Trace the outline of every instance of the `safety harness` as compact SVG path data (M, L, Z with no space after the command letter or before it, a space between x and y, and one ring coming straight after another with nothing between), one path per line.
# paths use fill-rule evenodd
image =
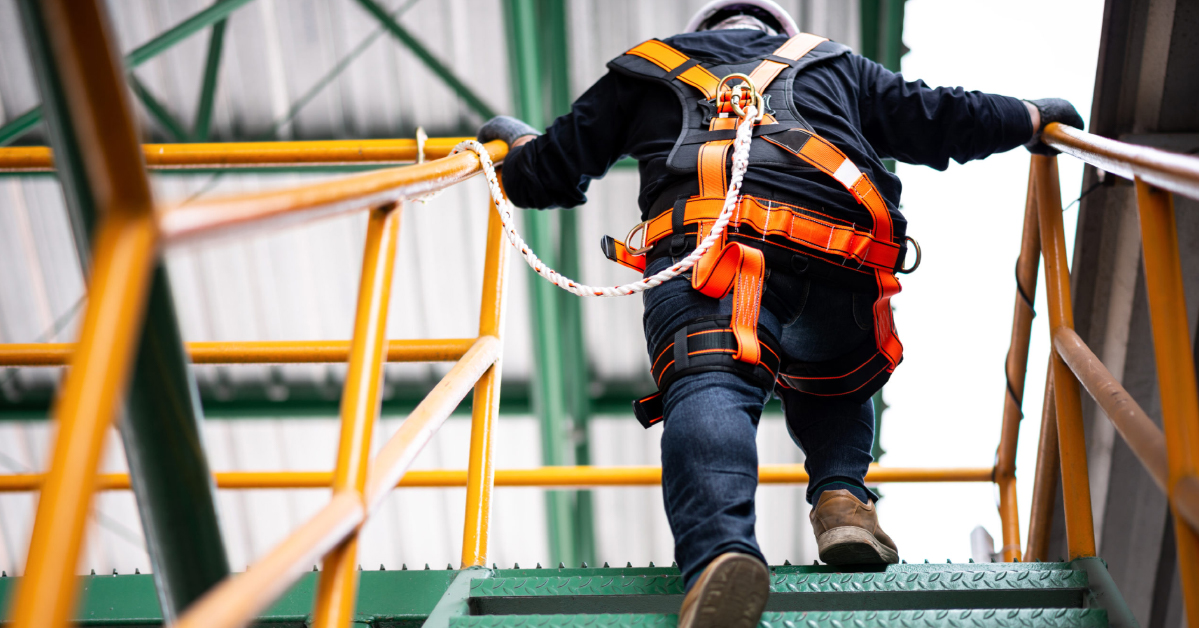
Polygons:
M692 267L692 288L718 300L732 294L732 315L690 320L652 352L652 373L659 391L634 403L635 414L646 428L663 419L662 394L680 376L705 371L735 372L770 387L776 383L813 396L844 396L864 401L885 383L902 358L902 347L893 325L890 298L901 290L896 272L911 272L914 268L903 269L907 241L896 233L888 207L870 179L833 144L817 135L797 111L792 94L795 75L807 66L848 52L849 48L813 35L800 33L765 58L725 65L701 62L656 39L640 44L608 64L615 71L668 84L678 95L683 108L683 128L666 164L675 173L696 173L698 183L677 197L664 192L652 217L634 227L623 242L606 236L601 244L608 259L641 272L653 258L683 255L708 233L722 211L729 188L728 164L736 126L748 99L756 102L758 115L749 150L749 161L756 165L811 166L834 178L869 212L872 222L870 229L796 205L742 194L723 236ZM777 342L758 322L767 268L837 282L874 293L874 339L837 360L818 364L783 360Z

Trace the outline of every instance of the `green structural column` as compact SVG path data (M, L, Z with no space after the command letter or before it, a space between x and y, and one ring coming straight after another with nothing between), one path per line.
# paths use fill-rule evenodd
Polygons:
M587 464L590 459L587 443L588 391L589 378L583 341L581 304L578 297L566 293L531 273L531 306L536 368L534 378L534 405L541 425L544 465ZM510 63L517 115L535 127L544 128L552 117L568 112L571 103L568 66L565 7L562 0L507 0L505 7ZM595 560L591 492L547 491L551 559L571 565ZM547 263L572 277L579 274L577 224L573 210L550 213L533 211L524 213L527 242Z
M585 344L581 298L557 289L563 331L564 377L566 405L573 422L574 462L578 465L591 465L589 435L590 395L590 377ZM568 33L565 0L539 0L540 18L539 30L542 36L542 74L548 85L549 110L554 118L568 113L572 103L570 79ZM574 538L575 558L593 565L596 561L592 491L574 492L575 505ZM581 271L580 262L578 217L576 210L559 211L559 234L558 269L565 275L578 279Z
M198 392L190 374L176 318L165 266L160 262L153 275L144 325L124 414L120 418L120 427L163 616L170 620L230 572L217 518L212 478L200 439L200 408ZM44 103L49 135L56 157L58 175L63 186L79 256L87 274L91 234L97 222L95 197L86 177L76 135L67 112L62 85L51 56L40 9L36 0L23 0L19 3L30 53Z
M860 0L860 10L862 55L879 63L891 71L900 71L901 57L908 51L902 41L905 0ZM872 398L875 407L876 423L872 454L875 461L879 461L885 451L881 448L880 440L882 417L888 406L883 400L882 391L878 391ZM885 160L885 165L889 171L895 172L895 160Z

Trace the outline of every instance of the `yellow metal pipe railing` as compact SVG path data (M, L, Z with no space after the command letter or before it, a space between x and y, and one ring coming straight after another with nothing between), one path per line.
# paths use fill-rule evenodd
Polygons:
M499 355L500 343L496 337L481 337L476 342L407 418L371 463L367 476L365 495L356 490L348 489L334 493L334 499L298 530L257 561L244 573L228 578L208 592L182 615L175 626L193 628L219 628L245 625L272 603L302 575L302 570L348 538L382 502L390 488L402 478L415 457L483 373L494 364Z
M418 162L418 142L414 139L380 139L376 140L350 140L168 144L146 144L141 147L147 168L228 168L232 170L240 168L306 165L385 164L405 164ZM0 172L47 172L55 169L52 150L45 146L0 148ZM431 138L424 144L425 159L439 159L447 156L452 148L463 140L475 138Z
M468 150L453 156L410 166L390 168L293 188L187 202L165 209L159 216L160 229L165 242L169 244L265 226L279 227L308 221L349 211L356 211L435 192L467 179L480 172L479 157ZM498 140L485 144L491 158L498 163L507 153L507 145Z
M1069 559L1094 556L1096 552L1085 442L1078 382L1056 351L1051 349L1051 363L1055 384L1054 389ZM1051 336L1060 327L1073 328L1073 318L1069 274L1063 224L1057 158L1052 156L1033 155L1032 160L1038 209L1040 238L1043 257Z
M244 341L222 342L189 342L184 345L193 364L326 363L344 363L350 358L351 341L324 340L320 341ZM389 362L448 362L460 359L474 342L475 338L449 338L445 339L407 339L385 341L385 359ZM67 364L75 348L75 343L0 343L0 367L41 366L62 366Z
M1030 508L1030 520L1024 561L1048 561L1048 546L1056 492L1058 487L1059 467L1059 451L1056 413L1054 403L1053 372L1048 363L1043 400L1040 433L1036 455L1036 461L1033 491Z
M138 156L137 135L119 65L103 27L103 13L97 2L41 1L40 21L48 40L70 119L61 121L70 128L80 149L99 220L93 240L94 259L88 284L91 296L85 309L77 352L72 357L63 388L52 412L58 427L47 476L39 498L24 576L11 607L11 625L17 628L59 628L67 625L75 604L76 571L104 441L125 390L132 367L158 242L150 187Z
M653 486L661 484L661 468L654 466L632 466L612 467L578 466L574 467L544 467L524 469L502 469L494 471L494 486L513 487L574 488L635 486ZM333 471L268 471L250 472L214 472L214 482L218 489L229 490L274 489L328 489L332 487ZM871 464L865 481L870 484L885 483L959 483L992 482L994 469L989 467L933 468L890 468ZM469 485L469 471L464 469L409 470L392 488L455 488ZM809 477L801 464L760 465L759 480L761 484L805 484ZM46 478L44 474L0 475L0 493L37 491ZM127 473L100 474L97 478L97 490L129 490L130 482Z
M341 431L332 487L335 493L352 491L361 498L365 486L373 428L379 417L385 353L385 339L401 210L398 204L393 203L371 211L367 227L350 359L341 402ZM318 582L312 624L320 628L348 625L354 608L357 586L358 534L352 534L325 556Z
M472 410L472 423L469 450L469 466L465 480L467 491L460 568L486 565L491 515L491 496L495 481L494 460L494 432L499 409L501 373L500 355L496 362L484 372L475 385ZM503 329L506 270L509 247L499 218L498 209L489 199L490 206L480 313L479 336L500 338Z
M1071 557L1095 555L1095 543L1078 386L1081 381L1167 497L1174 519L1181 579L1189 627L1197 628L1199 576L1198 572L1197 492L1200 488L1197 389L1185 299L1172 193L1200 199L1200 159L1110 140L1052 122L1043 133L1043 142L1105 171L1134 181L1141 229L1143 256L1164 428L1161 432L1072 328L1072 311L1056 157L1034 156L1031 164L1034 180L1031 196L1036 204L1049 303L1052 345L1027 553L1027 559L1045 559L1055 480L1053 466L1061 467L1068 549Z
M1081 160L1097 168L1130 180L1140 178L1148 184L1194 199L1200 198L1200 162L1193 156L1181 155L1153 148L1125 143L1092 134L1057 123L1049 123L1042 135L1043 143Z
M1196 377L1192 353L1187 341L1190 336L1173 202L1170 193L1147 184L1151 178L1140 172L1135 184L1143 247L1143 259L1162 414L1168 467L1168 498L1189 493L1194 496L1198 459L1197 422L1198 408ZM1197 590L1200 586L1197 570L1198 539L1193 515L1191 527L1179 508L1173 506L1177 549L1186 608L1190 626L1197 626Z
M1017 501L1016 460L1031 331L1034 314L1032 298L1036 292L1039 255L1039 237L1034 187L1034 174L1031 168L1028 179L1026 210L1020 249L1015 271L1017 286L1010 345L1005 364L1006 385L1000 441L997 449L995 481L999 495L999 511L1002 527L1002 559L1008 562L1021 560L1019 514Z

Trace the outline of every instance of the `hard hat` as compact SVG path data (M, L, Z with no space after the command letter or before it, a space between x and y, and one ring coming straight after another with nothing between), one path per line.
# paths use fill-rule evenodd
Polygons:
M800 31L797 25L790 15L780 6L772 0L713 0L700 9L690 20L683 32L697 32L703 30L710 25L713 17L720 13L734 13L743 12L748 15L759 17L767 17L778 24L789 37L797 35Z

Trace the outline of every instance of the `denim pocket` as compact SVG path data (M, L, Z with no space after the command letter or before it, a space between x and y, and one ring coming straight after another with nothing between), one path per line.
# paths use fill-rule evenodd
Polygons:
M795 324L803 313L808 300L811 286L811 280L784 273L776 273L769 276L766 285L763 301L764 307L775 313L784 328Z

